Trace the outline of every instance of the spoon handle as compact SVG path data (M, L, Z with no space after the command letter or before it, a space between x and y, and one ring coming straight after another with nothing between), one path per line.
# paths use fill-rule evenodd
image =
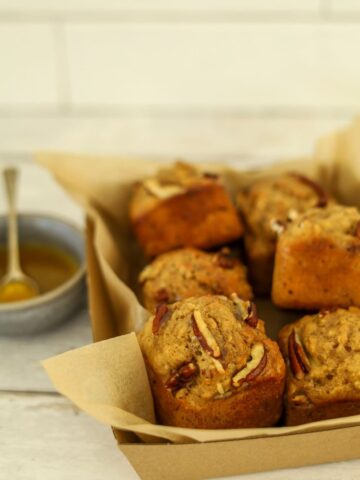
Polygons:
M21 271L20 267L19 252L18 227L17 223L16 200L18 173L16 168L6 168L3 173L6 190L6 194L8 203L8 234L7 238L8 246L8 265L7 274L15 275Z

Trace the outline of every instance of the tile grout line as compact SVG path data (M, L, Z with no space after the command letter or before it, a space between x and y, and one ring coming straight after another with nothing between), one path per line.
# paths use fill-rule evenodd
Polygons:
M340 18L342 17L338 13L333 11L333 9L332 0L319 0L320 2L320 12L323 17L323 18L327 19L336 18ZM359 11L354 13L356 16L356 13L359 14Z

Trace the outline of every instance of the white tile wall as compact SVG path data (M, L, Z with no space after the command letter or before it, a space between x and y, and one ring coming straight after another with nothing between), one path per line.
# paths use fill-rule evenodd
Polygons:
M291 108L310 109L314 107L360 109L360 65L355 56L356 46L360 44L360 29L359 25L287 24L271 24L255 23L250 25L245 24L171 25L156 24L146 25L104 25L92 24L67 26L66 33L72 104L76 107L86 106L129 107L204 108Z
M336 13L342 12L347 13L351 13L360 12L360 1L358 0L331 0L331 6L332 10Z
M22 107L42 106L51 107L56 106L58 99L58 92L57 63L53 30L51 26L42 24L0 23L0 107Z
M310 151L314 139L360 110L360 64L357 59L360 39L360 0L38 0L0 0L0 158L29 158L31 150L43 147L111 153L119 152L168 156L252 158L284 156Z

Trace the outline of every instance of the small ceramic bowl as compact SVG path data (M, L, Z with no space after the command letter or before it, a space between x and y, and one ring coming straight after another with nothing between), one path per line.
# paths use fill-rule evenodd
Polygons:
M38 332L60 323L70 317L72 313L84 303L85 295L85 265L84 240L81 230L68 222L51 216L32 214L23 214L18 216L19 226L19 239L21 244L26 238L26 242L41 244L60 248L72 256L79 263L79 268L71 278L58 287L33 299L17 302L0 304L0 334L13 335L29 334ZM0 245L6 244L7 218L3 216L0 220Z

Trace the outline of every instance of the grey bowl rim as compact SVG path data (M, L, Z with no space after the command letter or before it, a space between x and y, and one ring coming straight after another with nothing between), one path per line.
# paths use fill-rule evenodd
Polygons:
M84 258L75 273L65 282L49 292L39 295L39 296L29 300L24 300L16 302L0 303L0 314L10 311L20 311L29 308L35 308L51 302L64 294L76 286L86 276L86 257L84 254ZM63 218L55 214L47 214L32 212L28 212L24 213L17 213L20 219L24 217L29 218L45 218L65 225L76 231L85 241L83 228L79 227L76 223ZM0 215L0 219L7 218L6 214Z

